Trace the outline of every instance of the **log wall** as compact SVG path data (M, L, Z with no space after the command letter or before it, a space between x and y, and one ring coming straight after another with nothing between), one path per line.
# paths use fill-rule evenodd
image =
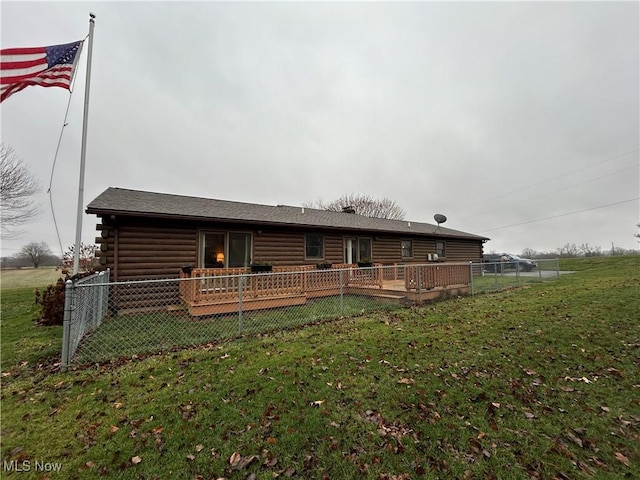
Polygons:
M104 268L111 268L114 281L168 278L178 278L181 267L187 264L198 267L201 232L221 231L247 232L252 234L252 261L267 261L280 266L311 265L321 262L344 263L344 237L372 239L373 262L386 264L403 263L425 263L429 253L436 253L436 238L414 237L375 233L322 231L301 228L265 227L258 225L210 223L128 217L117 217L103 216L97 228L101 235L95 239L100 247L99 255ZM481 240L447 239L437 238L445 241L446 260L450 262L469 261L482 261L482 244ZM305 233L322 233L324 237L324 259L305 259ZM413 240L413 257L402 258L401 240Z

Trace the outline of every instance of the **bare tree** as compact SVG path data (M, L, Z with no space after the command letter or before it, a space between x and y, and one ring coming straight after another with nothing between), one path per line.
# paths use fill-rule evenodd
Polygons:
M576 244L574 243L567 243L563 246L558 248L558 253L560 257L577 257L579 252L579 250Z
M538 258L539 254L536 250L530 248L527 248L523 249L522 254L521 253L522 258L526 258L531 259Z
M591 246L587 243L583 243L577 248L587 257L598 256L602 255L601 247L599 246L594 246L596 247Z
M11 147L1 143L0 148L0 199L2 214L1 230L3 235L16 234L15 227L34 219L38 214L38 210L31 197L39 190L40 186L36 178L16 155Z
M31 242L23 247L20 253L23 258L28 258L35 268L39 267L43 260L51 255L51 250L45 242Z
M406 212L392 200L386 198L380 199L376 199L368 195L357 194L353 194L344 195L334 201L327 203L320 199L314 202L306 202L303 206L310 208L316 208L324 210L340 212L346 209L352 208L357 214L369 217L400 220L404 219Z

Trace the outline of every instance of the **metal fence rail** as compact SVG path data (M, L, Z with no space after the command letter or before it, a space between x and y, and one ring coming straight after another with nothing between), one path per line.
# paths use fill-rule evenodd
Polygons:
M317 269L313 267L280 267L269 273L250 273L246 268L236 271L221 269L192 269L175 279L121 282L109 282L109 271L75 282L67 282L66 290L62 368L147 353L157 353L177 348L201 345L243 335L286 329L316 322L384 310L388 311L433 300L503 288L528 281L516 272L501 271L487 272L486 264L452 263L375 265L360 268L356 265L336 265L329 269ZM557 272L557 261L541 266L540 278L550 278L546 272L554 265Z

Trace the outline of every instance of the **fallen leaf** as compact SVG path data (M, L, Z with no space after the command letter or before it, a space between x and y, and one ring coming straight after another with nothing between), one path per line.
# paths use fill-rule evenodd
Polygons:
M197 444L195 448L196 452L199 452L203 450L204 446L201 444Z
M615 458L619 461L623 463L624 465L628 467L630 466L630 462L628 458L623 454L619 452L616 452L615 454Z
M140 456L136 456L131 459L131 463L135 465L139 464L142 460Z
M620 379L624 378L623 377L623 374L618 370L616 368L610 367L612 368L608 368L607 371L617 378Z
M577 445L582 448L583 448L583 442L581 439L569 432L568 434L567 432L567 437Z
M273 445L277 443L277 440L273 437L268 437L267 439L267 443L270 443L268 444Z
M229 462L232 468L236 470L240 470L244 469L256 460L258 459L258 455L254 455L247 457L242 457L238 452L234 452L231 456Z
M263 462L264 467L272 468L276 466L278 461L277 460L275 457L272 457L267 459Z
M402 384L406 384L408 385L413 384L416 382L412 379L408 378L403 378L399 380L398 383Z
M110 429L110 433L114 433L118 431L119 429L120 428L114 425L111 425Z
M193 454L190 453L186 455L186 458L192 461L196 458L195 457Z
M324 402L324 400L318 400L313 402L312 401L311 405L317 407L321 406Z
M231 456L229 460L229 462L232 467L236 467L238 465L242 458L240 454L238 452L234 452Z

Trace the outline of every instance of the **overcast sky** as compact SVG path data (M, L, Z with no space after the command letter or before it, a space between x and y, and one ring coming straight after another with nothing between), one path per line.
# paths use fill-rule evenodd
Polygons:
M567 243L638 248L636 223L640 222L639 2L522 3L518 2L361 3L71 2L1 2L1 47L45 46L80 40L88 34L88 11L96 14L92 69L84 207L109 186L266 204L298 205L319 199L329 201L349 192L390 198L407 211L406 220L432 223L435 212L448 216L447 227L491 237L484 249L520 253L525 247L550 252ZM2 255L12 255L29 241L45 241L57 253L59 248L46 191L69 94L61 88L28 87L1 104L2 138L37 175L43 185L40 220L26 226L20 238L2 238ZM85 45L53 179L52 196L64 248L74 243L87 49ZM96 217L84 215L83 241L94 242Z

